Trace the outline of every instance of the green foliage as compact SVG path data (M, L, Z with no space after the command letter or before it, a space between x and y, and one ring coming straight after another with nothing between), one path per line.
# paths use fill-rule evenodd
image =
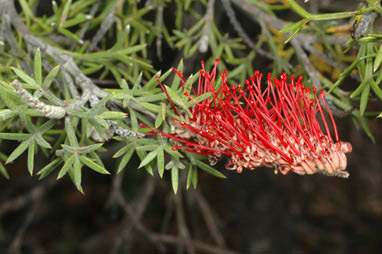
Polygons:
M180 78L170 69L163 73L152 66L157 62L164 66L171 66L174 60L163 54L165 50L177 53L176 60L180 59L177 69L188 75L190 71L185 71L183 63L203 58L208 70L217 58L223 59L218 67L220 71L229 70L228 77L243 84L248 76L252 75L255 66L265 57L269 71L276 76L283 72L304 76L308 86L318 86L313 81L316 76L320 86L328 93L327 97L339 110L350 112L355 122L361 126L369 137L375 140L366 120L382 115L368 112L370 103L382 103L382 36L374 26L374 21L382 12L379 0L368 0L366 8L361 6L354 11L318 14L311 13L295 1L243 1L248 4L244 7L233 1L237 8L231 11L257 11L247 17L249 25L243 24L235 25L230 10L224 9L215 4L214 8L224 13L224 22L219 22L206 1L155 0L146 5L133 1L64 0L59 2L53 1L51 13L37 16L35 11L39 1L20 0L19 21L26 25L18 28L17 22L13 23L14 31L2 30L0 38L0 140L12 140L20 143L8 156L0 152L0 172L5 178L9 178L5 165L14 161L27 152L27 169L32 176L36 168L34 157L42 153L51 161L37 172L41 180L55 171L59 180L68 174L77 189L82 191L82 171L84 167L102 174L119 173L125 170L134 154L140 159L138 168L144 168L150 175L157 174L162 178L167 170L175 193L179 188L182 174L187 174L186 188L197 185L199 172L225 179L221 172L205 163L206 156L197 155L173 150L170 141L164 136L141 136L151 130L141 127L139 123L167 132L174 132L173 119L183 120L175 112L167 97L170 97L180 115L191 114L189 109L195 103L208 98L212 94L206 93L190 101L184 92L190 93L197 83L199 73L191 74L185 83L183 92ZM340 33L332 20L339 20L363 32L343 45L329 42ZM105 151L103 143L109 141L122 144L121 148L112 156L120 161L115 170L105 168L98 153ZM49 119L38 107L64 108L65 116L61 119ZM16 79L21 82L22 88L36 100L26 101L10 84ZM249 27L262 27L259 36L251 38L244 36ZM281 19L286 11L294 12L302 19L292 22ZM346 87L349 77L355 78L359 84L356 88ZM238 35L234 37L232 32L227 32L227 18ZM307 52L311 55L302 56L297 51L296 43L303 47L302 53ZM165 17L175 11L174 20L169 22ZM91 105L92 96L101 100ZM158 84L157 79L163 83L166 94ZM312 78L312 67L317 75ZM313 42L301 43L310 38ZM372 18L366 24L367 16Z

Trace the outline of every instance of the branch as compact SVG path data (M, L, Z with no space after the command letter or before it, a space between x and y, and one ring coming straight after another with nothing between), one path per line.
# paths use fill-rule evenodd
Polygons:
M255 45L255 44L249 37L240 24L236 17L234 10L233 10L231 5L230 0L221 0L223 4L223 6L229 19L229 20L233 26L233 27L248 46L261 55L270 59L274 59L274 56L266 51Z
M15 80L11 83L14 88L17 95L21 97L21 98L27 105L43 115L44 116L48 118L60 119L64 117L66 113L65 109L63 107L48 105L42 102L38 99L31 95L28 91L23 88L18 80Z
M207 52L210 39L211 27L211 23L213 20L214 8L215 0L209 0L208 3L207 10L205 16L204 15L205 24L203 28L203 33L200 39L199 44L199 52L203 53Z

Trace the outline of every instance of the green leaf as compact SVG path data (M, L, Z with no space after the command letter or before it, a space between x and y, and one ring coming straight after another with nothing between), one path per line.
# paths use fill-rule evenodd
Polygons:
M98 116L101 117L102 119L111 120L121 120L127 117L127 114L122 112L112 111L106 111L102 113Z
M28 170L31 176L32 175L33 175L34 160L35 148L35 142L33 141L31 141L28 149L28 155L27 164Z
M133 109L129 107L129 113L130 117L131 125L132 130L135 131L139 129L137 115L134 110L135 109Z
M294 23L291 23L287 25L280 30L281 33L285 33L295 31L298 29L300 30L302 26L303 26L310 20L306 19L303 19L299 21Z
M40 126L38 128L38 132L43 133L47 131L53 127L56 123L57 122L56 119L52 119L50 120L49 120Z
M189 167L187 179L186 189L188 190L190 186L192 181L193 171L193 166L190 162Z
M165 151L171 155L172 157L181 158L183 157L183 155L177 151L172 150L172 148L169 144L165 144L164 147Z
M0 133L0 139L15 140L21 141L29 139L32 135L33 134L21 133Z
M167 91L169 95L169 96L173 102L179 106L191 117L192 117L192 113L190 112L188 108L185 104L187 102L184 102L178 94L171 88L165 85L164 86Z
M360 114L362 117L366 109L368 102L370 91L370 84L366 84L368 85L363 89L361 96L360 105Z
M379 99L382 100L382 92L381 88L379 88L378 84L375 82L373 78L370 79L370 84L372 89Z
M42 84L42 69L41 56L41 52L39 48L38 47L35 53L34 60L34 73L36 81L37 84L41 86Z
M83 193L81 185L82 172L81 171L82 165L77 154L75 154L74 161L74 165L73 167L69 169L69 173L76 188L82 193Z
M134 149L132 148L129 150L128 150L122 158L118 167L117 173L121 172L125 168L132 156L134 152Z
M95 171L100 173L103 174L110 174L104 167L94 162L90 159L83 155L80 156L80 161L87 166Z
M43 179L44 178L50 174L56 167L59 163L60 161L61 163L61 158L57 158L48 164L37 173L37 175L40 175L39 180Z
M142 151L136 150L136 152L141 161L143 161L146 157L146 153ZM153 175L153 170L150 164L148 164L144 166L146 170L149 174Z
M376 57L374 61L374 65L373 70L375 73L380 66L382 62L382 44L381 44Z
M361 116L358 115L358 118L361 124L361 125L365 132L372 141L374 143L375 143L375 139L371 131L365 118Z
M74 160L74 156L76 155L73 154L67 158L63 166L59 172L58 177L57 175L57 180L62 178L68 171L72 165Z
M159 112L160 110L160 106L159 106L155 104L144 102L140 102L140 105L145 108L153 112Z
M164 150L161 146L161 148L159 148L157 156L157 167L159 176L162 178L164 173Z
M293 0L287 0L287 3L288 1L290 7L298 14L304 18L310 18L311 14L308 12L297 3Z
M57 75L59 71L60 67L59 65L55 67L48 73L48 74L43 83L43 87L46 89L49 88L52 82Z
M192 176L192 183L194 187L194 189L196 189L198 181L198 174L197 169L196 167L193 171Z
M84 43L81 38L79 38L76 34L65 28L60 28L59 27L58 32L74 41L80 44L83 44Z
M99 149L103 144L104 143L97 143L95 144L90 145L86 146L85 146L78 148L78 152L81 154L84 154L93 152Z
M303 26L301 26L299 27L291 33L291 35L285 40L284 44L287 44L297 33L301 30Z
M67 0L64 6L64 8L61 14L60 20L59 27L62 27L63 23L65 22L68 17L69 12L71 7L72 1L73 0Z
M176 74L174 78L174 80L172 84L171 88L175 91L179 88L180 80L179 76ZM183 59L181 59L177 67L177 68L179 71L183 71Z
M70 117L66 117L65 120L65 128L70 145L76 147L78 146L78 143L73 126L72 118Z
M353 69L357 67L358 61L359 61L358 58L352 62L352 64L341 73L339 78L330 88L328 92L329 93L330 93L340 85L345 79L353 70Z
M63 28L67 28L72 27L79 24L91 19L91 17L87 15L81 13L79 14L73 18L64 22L62 26Z
M27 149L30 143L30 140L25 140L10 154L6 162L6 164L13 162L16 159Z
M142 72L141 72L138 77L134 83L134 85L132 89L132 95L134 95L138 87L141 83L142 77Z
M19 78L23 80L23 81L29 85L30 85L36 89L39 89L40 87L32 77L31 77L22 70L12 67L12 69Z
M144 167L145 166L149 163L157 156L158 152L159 149L155 149L157 150L152 151L146 155L144 159L141 162L138 168Z
M155 121L155 128L161 127L160 126L163 122L165 119L166 108L165 103L162 103L161 101L158 114Z
M211 92L207 92L205 93L204 93L201 95L195 98L193 99L195 100L191 100L186 103L186 107L191 107L197 103L195 101L199 102L205 100L211 96L212 94Z
M40 134L36 134L34 139L41 147L50 149L51 147L51 146L45 139L44 140Z
M174 166L171 170L171 181L173 190L175 194L177 193L179 182L179 170L178 168Z
M358 87L358 88L354 90L352 94L350 96L351 99L355 97L361 93L364 89L368 82L367 78L366 80L365 78Z
M128 151L132 149L134 150L134 143L130 143L126 145L116 152L113 156L113 158L117 158L121 156L127 152Z
M195 160L196 165L201 169L217 177L222 178L226 178L226 176L224 175L219 171L208 165L204 163L199 160Z
M6 170L4 166L0 160L0 173L7 179L11 178L9 176L9 175Z
M109 137L105 131L105 128L99 124L99 121L94 120L90 120L90 122L98 133L104 140L108 140L109 138Z

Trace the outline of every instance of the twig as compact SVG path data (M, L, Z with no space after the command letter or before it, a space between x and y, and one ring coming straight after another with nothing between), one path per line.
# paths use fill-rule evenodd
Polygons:
M214 8L215 0L209 0L206 13L204 17L205 23L203 29L203 33L199 41L199 51L200 53L204 53L207 52L210 39L211 27L211 23L213 20Z
M24 234L26 230L33 220L39 207L41 203L41 201L44 195L44 193L40 193L39 195L34 198L34 202L32 207L28 212L24 222L23 223L18 229L16 235L10 245L9 250L8 248L9 253L21 253L21 247Z
M83 39L88 29L90 24L90 20L87 20L81 29L78 37L81 39ZM97 1L93 6L91 10L89 15L92 17L94 17L100 5L100 1Z
M308 40L311 42L316 41L320 41L319 37L306 36L302 34L298 33L290 40L291 44L294 48L297 56L303 64L312 84L315 88L319 89L321 88L321 84L317 74L317 71L311 63L305 51L304 50L303 46ZM237 7L249 15L248 17L256 22L265 24L273 27L278 30L281 30L286 24L283 20L279 19L268 14L263 11L255 6L251 4L246 0L222 0L223 2L227 1L231 1ZM343 114L338 114L338 110L334 108L332 113L339 117L343 116ZM328 106L334 104L328 103ZM329 39L332 41L332 38Z
M108 15L104 20L99 29L91 41L89 46L87 52L93 51L96 47L100 40L102 40L102 39L107 32L114 23L116 19L114 13L116 10L117 0L114 0L114 2L113 6L110 10L109 14Z
M143 189L144 190L142 194L136 202L135 211L135 219L132 223L130 216L126 216L125 222L123 224L123 232L121 236L115 240L112 248L111 253L117 253L121 246L124 241L130 242L132 235L130 234L132 230L135 226L135 222L140 220L150 199L154 192L155 184L155 180L151 177L147 177L147 179ZM123 171L122 173L116 174L113 181L112 190L110 194L108 206L117 204L123 207L128 204L123 202L122 198L123 196L122 191L122 187Z
M17 197L10 199L6 202L3 202L0 206L0 218L5 214L11 211L14 211L19 209L34 201L36 197L37 197L43 193L49 188L56 182L54 178L50 178L48 181L44 181L39 184L32 189L25 193Z
M128 216L132 218L135 224L135 228L142 233L152 242L157 245L162 246L163 243L172 244L176 245L181 244L185 247L189 246L185 244L180 236L175 236L167 234L153 232L146 228L137 218L136 214L130 206L120 194L118 198L120 204L121 204ZM237 254L236 252L223 248L207 244L203 242L197 240L193 240L188 244L191 244L195 251L199 253L201 252L205 253L218 254Z
M319 80L317 75L317 71L311 63L307 55L299 42L296 38L292 38L291 41L291 43L294 48L296 52L297 57L300 59L309 77L311 82L315 88L320 89L321 89L321 84Z
M18 80L13 80L12 84L15 89L16 94L21 97L22 100L30 107L34 109L38 112L40 113L47 118L60 119L64 117L66 113L65 109L63 107L57 106L48 105L42 102L38 99L31 95L28 91L23 88Z
M197 251L205 253L218 254L238 254L237 252L229 250L224 248L213 246L197 240L194 240L192 243L194 247ZM163 242L163 243L174 244L179 244L181 241L180 237L174 236L167 234L159 234L151 232L149 232L152 239Z
M79 94L77 89L70 74L66 71L64 69L61 73L63 78L66 83L73 98L79 98Z
M50 178L46 181L44 181L32 189L15 198L13 198L7 201L0 206L0 218L5 214L11 211L14 211L22 208L32 202L32 209L28 210L27 216L23 224L19 227L17 232L9 247L9 253L20 253L20 250L24 234L26 230L33 220L37 212L40 207L41 202L44 196L48 189L56 183L55 178Z
M161 61L163 60L162 57L162 33L163 17L163 13L164 9L163 5L159 5L157 9L156 20L156 26L158 33L158 35L156 39L156 47L158 59Z
M194 197L200 208L203 217L207 227L212 237L216 243L220 246L225 246L225 243L224 238L219 230L217 225L216 224L216 220L213 218L215 217L208 203L205 198L199 190L200 189L196 189L191 192L193 197Z
M261 55L270 59L274 59L274 56L262 49L255 45L244 30L237 19L233 9L231 5L230 0L221 0L224 8L230 21L234 28L247 45L255 51Z
M179 245L182 241L182 247L185 246L187 252L192 254L195 253L195 249L192 243L192 239L191 237L185 220L183 207L182 200L182 192L180 187L178 193L174 197L176 212L176 218L178 227L178 231L180 236L181 242L180 240Z

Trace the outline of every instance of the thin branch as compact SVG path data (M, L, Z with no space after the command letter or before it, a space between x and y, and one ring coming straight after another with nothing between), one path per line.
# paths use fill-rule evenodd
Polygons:
M116 18L114 14L117 9L117 0L114 0L114 2L113 6L110 10L109 14L108 15L104 20L99 29L91 41L89 46L87 52L93 51L96 47L98 43L99 43L110 28L114 23L116 20Z
M156 39L156 47L158 59L161 61L163 60L162 55L162 34L163 16L164 7L163 5L159 5L157 8L156 21L156 26L158 33L158 35Z
M178 231L180 236L181 241L178 243L182 245L180 246L185 246L187 252L192 254L195 253L195 249L192 243L192 239L187 226L185 219L182 201L182 194L181 187L179 191L174 197L176 212L176 218L178 227Z
M65 116L66 112L64 108L59 106L48 105L42 102L38 99L31 95L28 91L23 88L18 80L13 80L12 84L15 89L16 94L24 101L27 105L43 115L44 116L48 118L59 119L63 118Z
M221 0L223 4L223 6L230 21L234 28L247 45L259 54L265 57L270 59L274 59L274 56L266 51L255 45L255 44L249 37L240 24L236 17L234 10L233 10L231 5L230 0Z
M222 235L217 226L216 223L215 217L211 209L209 204L205 198L202 194L199 189L194 189L191 193L193 197L194 197L200 208L203 217L207 227L212 237L216 243L220 246L225 246L225 243L223 235Z
M203 33L199 41L199 51L200 53L204 53L207 52L210 39L211 29L211 22L213 22L214 8L215 0L209 0L208 2L207 9L206 13L204 17L205 23L203 29Z

